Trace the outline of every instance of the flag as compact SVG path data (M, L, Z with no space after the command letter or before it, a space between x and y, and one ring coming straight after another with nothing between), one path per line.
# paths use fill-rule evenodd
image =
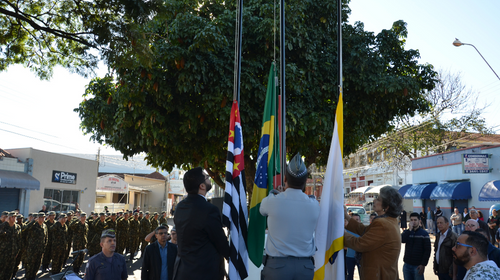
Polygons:
M226 164L226 173L225 192L223 208L223 223L230 231L230 245L229 268L229 279L233 280L240 279L245 279L248 275L248 263L247 238L248 231L247 226L248 215L247 210L247 203L246 188L244 166L244 155L243 140L238 103L235 99L232 106L230 120L230 126L228 140L228 148Z
M274 67L274 63L270 68L263 118L260 143L257 160L257 164L250 207L250 212L248 234L249 232L248 247L249 257L255 266L259 267L262 264L267 218L261 215L259 210L261 201L268 195L269 190L273 189L273 184L274 176L278 175L280 171L278 142L277 138L276 113L277 102Z
M315 238L317 249L315 256L315 267L314 280L331 279L345 279L344 266L344 256L343 252L344 242L344 215L343 166L342 162L343 146L343 112L342 89L341 89L336 111L334 130L325 175L320 205L320 213L315 233Z

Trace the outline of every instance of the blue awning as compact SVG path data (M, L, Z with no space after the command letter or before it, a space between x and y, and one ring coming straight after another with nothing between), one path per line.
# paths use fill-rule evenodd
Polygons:
M500 180L494 180L496 181L491 181L486 183L482 188L480 191L479 196L479 201L500 201Z
M412 188L412 184L408 184L408 185L403 186L398 190L402 197L404 198L405 195L407 191L411 186Z
M405 199L427 199L429 198L431 193L436 186L437 184L435 183L431 183L433 184L426 184L414 185L407 190L404 196Z
M455 200L468 199L472 198L471 191L470 182L466 182L446 183L437 185L430 195L430 199L436 200L447 199Z
M29 174L22 172L10 171L4 170L0 170L0 188L16 188L21 189L40 190L40 182Z

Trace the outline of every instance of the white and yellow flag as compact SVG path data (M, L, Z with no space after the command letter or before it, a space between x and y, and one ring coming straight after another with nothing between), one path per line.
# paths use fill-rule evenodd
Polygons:
M320 213L315 235L315 243L317 247L317 251L315 255L315 269L314 280L333 279L345 279L344 264L344 255L343 251L344 245L344 210L343 206L344 202L343 179L343 111L342 90L341 88L337 105L334 129L325 176L321 198L320 207Z

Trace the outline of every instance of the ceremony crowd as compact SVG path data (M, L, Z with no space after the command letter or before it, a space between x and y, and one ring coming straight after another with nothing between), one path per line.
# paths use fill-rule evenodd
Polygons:
M223 279L226 275L224 259L232 258L228 266L244 268L244 263L233 244L229 245L222 226L220 210L205 198L212 187L209 176L204 174L202 168L198 167L186 172L183 181L188 196L176 206L173 227L169 235L166 214L143 212L139 208L133 211L90 213L89 217L79 210L58 214L43 209L38 213L31 213L26 219L16 211L2 213L0 228L0 280L14 279L21 261L26 271L24 279L35 279L41 266L42 272L60 273L69 258L71 251L75 251L71 268L73 272L88 279L122 280L128 278L125 255L129 254L128 261L133 262L137 252L141 250L142 280L151 279ZM456 209L449 219L437 206L434 212L429 208L423 213L410 213L407 223L407 214L402 208L402 197L396 189L388 186L383 188L373 202L374 213L370 217L370 225L362 224L357 214L348 213L344 206L345 229L344 233L345 279L353 279L356 266L361 280L373 280L424 279L425 269L432 256L433 270L438 279L500 279L500 250L495 246L500 240L499 226L500 218L496 210L485 222L474 207L461 213ZM303 193L309 172L298 153L286 166L284 192L271 191L261 202L260 213L268 218L268 227L261 279L286 280L290 279L303 280L313 279L318 271L324 275L322 279L339 279L328 274L327 264L314 264L316 251L315 232L320 213L319 201ZM398 264L402 243L405 243L403 275L399 275ZM81 270L86 251L87 248L89 257L84 275ZM334 263L338 255L334 254L326 263ZM433 253L430 234L435 236Z

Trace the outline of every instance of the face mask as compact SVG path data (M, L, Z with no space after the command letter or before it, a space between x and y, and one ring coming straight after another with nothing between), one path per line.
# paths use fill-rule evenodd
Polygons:
M206 189L207 194L210 190L211 190L212 186L209 182L208 184L205 183L207 191Z

